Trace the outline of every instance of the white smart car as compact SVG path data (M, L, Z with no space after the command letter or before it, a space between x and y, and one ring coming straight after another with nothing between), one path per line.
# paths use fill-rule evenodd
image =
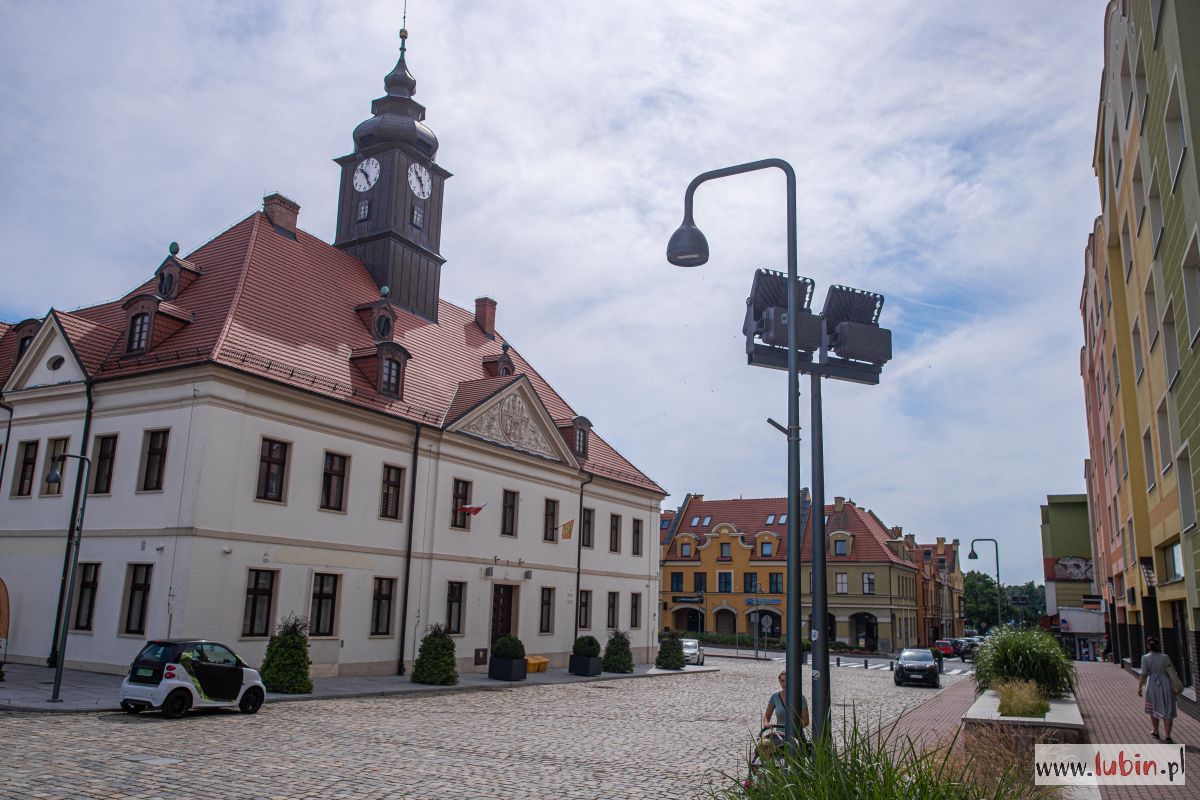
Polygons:
M179 718L192 708L236 707L243 713L254 714L264 703L266 690L258 672L248 666L226 646L212 641L192 639L167 639L148 642L133 662L119 692L120 705L125 712L134 714L160 708L165 718Z

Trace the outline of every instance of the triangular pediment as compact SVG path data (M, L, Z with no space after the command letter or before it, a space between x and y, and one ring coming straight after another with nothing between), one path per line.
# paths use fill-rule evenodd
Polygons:
M18 363L3 388L4 393L55 385L85 382L86 376L85 371L54 313L50 313Z
M449 430L469 435L481 440L559 462L577 465L548 413L527 378L522 376L482 401L450 426Z

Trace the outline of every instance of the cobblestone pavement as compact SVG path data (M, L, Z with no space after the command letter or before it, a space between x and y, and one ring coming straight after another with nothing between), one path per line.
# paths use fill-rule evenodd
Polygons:
M463 693L269 704L254 717L227 711L192 714L180 721L166 721L156 714L133 716L109 712L64 715L0 712L0 798L314 798L703 798L722 772L738 772L781 663L714 659L721 672ZM834 669L835 721L853 705L862 717L887 720L933 696L931 689L894 686L887 670ZM963 677L944 676L944 686Z

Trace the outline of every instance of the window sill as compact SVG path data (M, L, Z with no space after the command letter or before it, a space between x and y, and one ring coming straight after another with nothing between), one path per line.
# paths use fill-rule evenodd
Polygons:
M339 638L339 636L330 634L332 635L311 635L308 637L310 641L337 641Z
M539 631L538 636L541 637L552 637L555 635L555 631Z
M470 527L463 527L452 525L448 527L453 531L470 532Z
M1171 190L1171 195L1175 194L1182 171L1182 167L1188 152L1186 144L1181 151L1178 161L1174 166Z
M256 497L253 502L274 506L286 507L287 503L286 500L275 500L267 498Z
M139 489L134 491L136 495L163 494L165 489Z
M87 496L90 498L96 498L111 497L113 493L109 492L99 493L92 492L88 492Z
M1173 462L1167 462L1163 467L1160 474L1164 476L1172 469Z
M9 499L16 500L27 500L32 499L32 495L11 495Z
M237 641L242 642L246 642L269 641L271 637L268 633L263 635L245 635L238 637Z
M1150 337L1149 343L1147 348L1149 353L1153 353L1155 346L1159 339L1159 332L1155 330Z
M115 635L119 638L136 639L141 640L145 640L146 637L144 633L140 634L134 633L119 633Z
M393 517L380 515L376 518L380 521L391 523L401 523L404 521L402 517Z
M503 538L515 540L518 536L514 533L506 533L502 531L499 534L500 537Z
M369 640L385 640L392 639L396 638L395 634L370 634L368 637Z
M327 513L335 514L344 516L348 513L346 509L328 508L323 507L319 507L319 511Z
M1156 487L1157 483L1152 481L1148 484L1147 491L1147 495L1153 492Z
M89 636L93 635L93 631L89 629L77 629L73 628L68 632L72 635L84 635Z

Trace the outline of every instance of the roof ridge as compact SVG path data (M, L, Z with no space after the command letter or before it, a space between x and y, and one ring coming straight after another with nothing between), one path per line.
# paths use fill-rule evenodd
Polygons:
M246 248L246 254L242 264L237 283L220 333L210 353L210 358L215 358L221 352L236 314L246 280L257 239L260 222L262 216L260 212L254 212L252 226Z

